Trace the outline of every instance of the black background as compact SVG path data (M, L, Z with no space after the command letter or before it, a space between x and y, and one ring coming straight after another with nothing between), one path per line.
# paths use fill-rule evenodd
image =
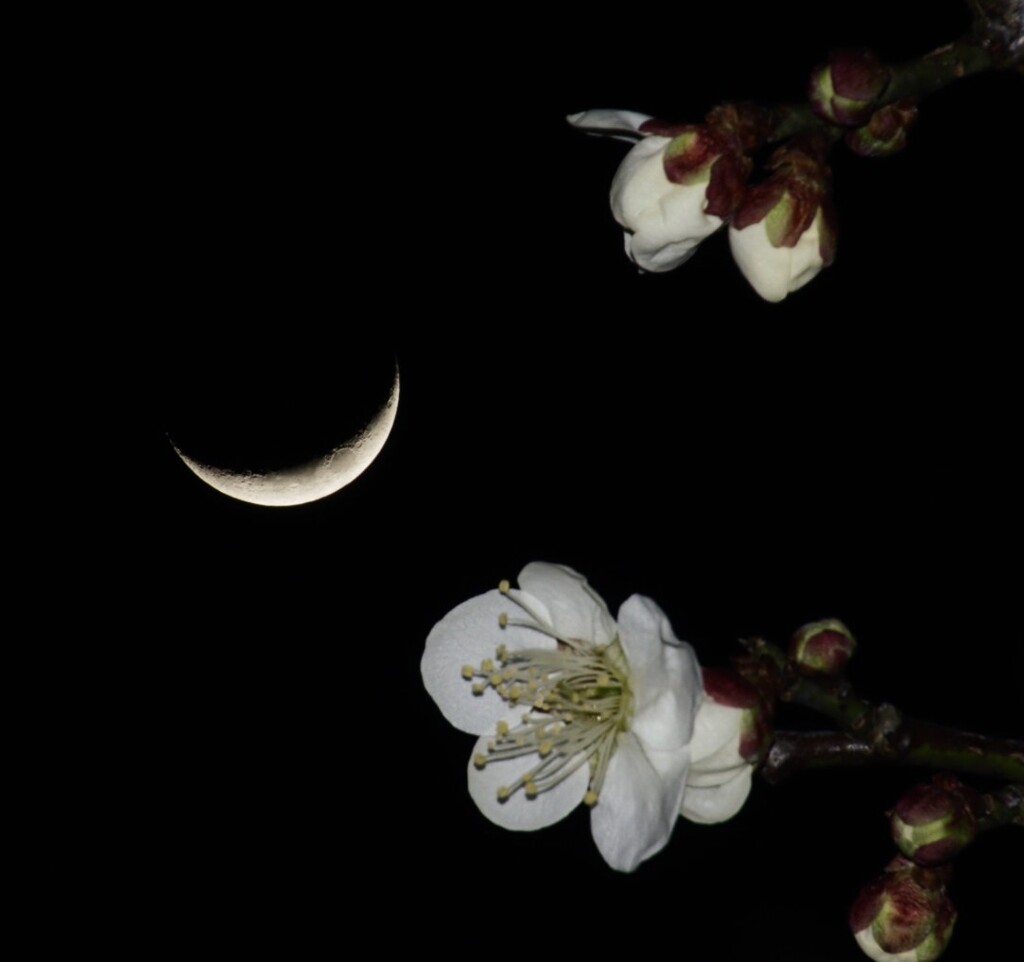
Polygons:
M592 844L584 811L545 831L520 836L490 826L463 787L472 739L449 728L421 687L418 664L428 629L452 607L539 558L581 570L614 609L634 591L655 597L705 664L724 664L739 637L759 633L779 641L813 617L842 617L862 643L852 673L864 693L940 722L1020 736L1023 662L1019 621L1019 360L1009 341L1019 312L1019 77L973 78L926 101L907 153L875 162L838 154L833 165L840 229L837 263L779 306L761 302L732 264L724 237L711 237L686 266L665 276L640 276L624 257L606 191L626 145L584 137L563 123L567 112L615 106L688 121L724 98L799 99L807 70L832 46L871 44L890 60L910 58L955 37L967 24L957 2L860 3L668 12L632 8L604 23L593 12L567 23L518 12L466 20L404 13L369 33L353 24L269 20L167 24L138 148L140 245L133 282L151 307L144 461L154 482L135 508L125 578L153 616L133 662L141 717L152 718L139 801L152 815L136 870L158 883L152 930L184 944L212 923L216 945L259 944L300 956L313 943L390 938L367 919L375 910L446 952L623 945L638 955L667 941L688 959L857 960L844 917L852 897L891 857L883 813L917 777L909 771L807 775L775 788L760 783L734 821L711 828L680 822L669 846L629 877L608 870ZM218 495L177 459L165 432L213 458L270 461L344 431L386 393L394 357L402 370L399 414L387 447L361 478L329 499L294 509L263 509ZM951 893L962 914L948 960L978 959L1015 933L1021 847L1004 831L962 857ZM804 727L814 720L791 709L782 721Z

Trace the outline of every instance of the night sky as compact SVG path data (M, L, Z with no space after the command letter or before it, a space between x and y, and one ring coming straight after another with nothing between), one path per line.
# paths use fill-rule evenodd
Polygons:
M438 19L403 19L373 38L301 22L182 30L153 96L153 167L167 173L148 204L160 238L136 276L156 308L144 458L156 490L134 519L126 578L153 614L154 635L139 625L140 717L154 717L146 755L154 772L143 869L160 888L151 928L158 939L190 946L207 925L217 946L262 945L301 959L317 945L342 952L380 910L391 922L369 936L384 948L394 928L459 957L514 941L531 953L610 943L639 957L667 940L684 960L860 960L844 919L851 899L892 855L883 812L919 777L909 770L798 776L775 788L759 782L733 822L708 828L680 821L668 847L628 877L609 870L593 846L585 810L540 833L510 834L487 823L464 790L472 738L449 727L420 685L419 662L427 632L447 611L538 559L568 564L586 575L614 611L634 591L656 599L705 664L723 664L754 633L782 642L799 624L829 615L846 621L860 642L851 677L864 694L934 721L1020 738L1024 730L1019 585L1019 357L1008 343L1019 311L1022 206L1016 133L1024 100L1020 77L974 78L925 102L905 154L873 162L838 153L833 165L840 229L837 262L779 306L760 301L733 265L724 236L710 237L691 261L670 275L640 275L624 256L606 192L627 145L585 137L563 123L567 112L613 106L692 121L721 99L797 100L807 72L831 46L871 44L888 60L909 59L955 37L967 24L957 2L857 2L740 15L727 8L586 25L481 17L475 45L456 44ZM399 414L385 450L362 476L330 499L286 510L255 507L218 494L187 471L166 436L223 463L273 463L342 439L386 396L396 358L402 375ZM951 893L962 915L946 960L976 960L1019 930L1021 831L984 838L960 860ZM814 727L811 715L788 708L782 727ZM371 71L350 58L370 43L379 54Z

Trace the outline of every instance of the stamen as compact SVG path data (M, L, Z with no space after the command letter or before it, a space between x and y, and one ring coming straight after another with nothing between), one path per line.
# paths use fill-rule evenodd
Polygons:
M506 579L502 579L499 583L499 591L503 594L508 595L510 588L510 582Z
M586 763L591 774L583 802L597 805L607 768L615 749L618 733L626 728L633 704L625 678L625 663L618 644L605 655L587 642L578 640L554 649L526 649L509 652L503 645L496 652L502 670L497 670L488 658L478 671L471 671L471 677L486 676L486 682L510 705L525 697L531 699L533 708L520 716L518 724L502 721L496 722L496 737L487 743L487 755L477 754L472 761L478 769L494 762L534 756L537 762L514 781L497 790L498 800L504 802L520 789L528 800L556 787ZM475 681L473 690L485 688L483 681Z
M498 619L499 626L503 629L507 627L509 620L507 612L500 612Z

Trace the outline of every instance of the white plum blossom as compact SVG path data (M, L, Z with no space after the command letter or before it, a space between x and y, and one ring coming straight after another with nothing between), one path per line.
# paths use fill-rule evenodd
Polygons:
M665 614L651 599L635 594L620 607L617 621L581 575L564 566L533 562L520 571L518 590L507 583L460 604L432 628L420 666L425 686L447 719L459 729L478 736L468 767L469 791L482 813L498 825L515 830L533 830L558 822L582 802L591 807L592 834L603 857L615 870L630 871L665 846L680 812L698 821L715 821L733 815L744 774L732 771L727 760L733 721L715 713L700 716L704 694L693 648L676 638ZM688 783L695 737L704 764L697 773L700 785Z
M592 110L569 116L568 121L575 126L620 139L640 139L622 161L613 180L609 199L613 215L624 231L624 244L627 255L642 269L653 272L664 272L679 266L691 257L702 240L717 230L723 223L722 218L706 213L709 169L683 183L669 181L665 168L666 150L675 138L642 132L641 126L652 119L646 115L627 111Z

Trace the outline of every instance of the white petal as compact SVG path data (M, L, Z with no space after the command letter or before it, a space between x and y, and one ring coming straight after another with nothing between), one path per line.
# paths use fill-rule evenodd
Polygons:
M610 191L610 202L613 215L621 226L635 231L639 217L646 211L658 204L665 191L672 186L664 173L663 160L664 149L671 139L661 136L651 136L637 144L629 151L617 170Z
M680 810L680 814L691 821L701 824L710 824L724 821L734 816L742 807L751 789L753 766L746 763L730 780L713 787L699 787L687 784Z
M511 618L526 620L525 614L497 589L460 604L435 625L428 636L421 664L421 671L425 687L449 722L461 730L478 735L491 730L499 717L508 710L505 702L489 687L480 695L473 695L471 682L462 677L461 668L468 664L477 669L485 658L494 658L497 647L502 643L511 650L534 647L549 649L557 648L557 642L542 632L512 624L503 629L498 622L503 611ZM544 619L548 617L542 602L534 600L532 606Z
M568 567L541 562L533 562L524 567L517 578L521 589L544 605L552 626L559 637L584 640L601 645L611 644L616 634L616 627L604 601L588 584L585 578Z
M698 663L692 647L676 638L666 615L654 601L641 595L633 595L620 607L618 616L619 636L627 662L634 703L630 729L643 743L645 749L671 751L690 744L696 713L704 695Z
M633 233L629 253L634 262L643 269L655 272L663 272L679 266L691 256L700 242L723 224L722 218L704 213L706 202L706 184L681 185L669 181L664 170L664 149L670 138L651 136L634 147L622 162L613 181L610 197L612 211L618 223Z
M918 956L916 947L902 952L894 953L888 952L879 945L875 937L871 925L854 934L854 938L865 955L876 962L917 962Z
M592 134L609 136L615 139L631 142L645 135L639 131L640 125L652 117L638 112L609 109L596 109L568 115L566 119L572 125Z
M823 263L820 252L820 226L823 220L823 215L820 209L808 230L799 239L796 246L793 250L793 259L791 265L791 279L789 287L790 292L796 291L813 279L823 267Z
M548 826L562 819L581 803L588 787L590 776L589 766L585 760L564 781L530 799L521 788L502 803L496 795L500 787L509 787L520 777L539 763L541 758L535 753L508 760L489 763L482 769L476 768L473 759L477 753L487 755L487 743L494 736L485 734L477 741L468 768L468 785L470 794L480 810L489 820L502 827L513 830L531 831ZM510 715L506 713L504 718L511 726L518 725L520 714Z
M819 246L820 212L812 225L799 239L795 247L773 247L768 238L765 220L738 231L733 228L729 230L730 247L735 261L746 278L760 296L771 302L782 301L788 293L806 285L823 267Z
M616 749L609 763L599 798L591 813L592 834L601 854L612 868L622 871L632 871L644 860L662 849L670 837L683 794L688 763L688 751L684 748L675 752L645 752L637 738L628 732L620 734Z
M692 764L688 784L716 784L706 779L697 783L694 776L703 775L713 776L723 772L727 778L745 762L739 752L741 733L740 728L743 717L743 709L721 705L706 696L696 715L693 737L690 746ZM724 781L725 777L719 777L718 782Z

